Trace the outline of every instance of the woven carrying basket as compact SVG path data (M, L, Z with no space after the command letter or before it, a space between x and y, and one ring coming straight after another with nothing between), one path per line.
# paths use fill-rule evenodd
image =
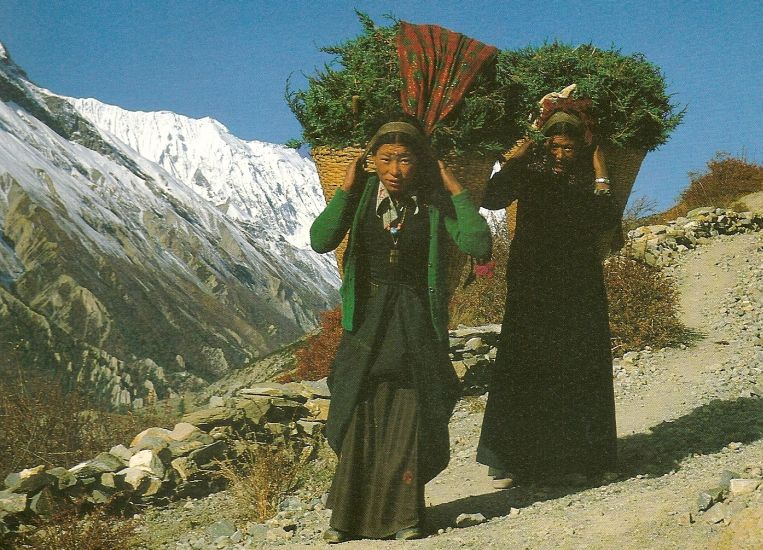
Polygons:
M324 196L327 202L332 198L336 190L343 182L347 168L351 161L363 153L363 148L351 147L339 149L319 146L312 149L311 154L316 165ZM445 155L443 160L464 187L469 191L472 200L476 205L481 203L487 182L491 174L495 160L475 154L466 154L462 155ZM449 239L445 248L448 259L448 288L450 296L458 285L462 270L467 257ZM346 236L335 252L340 271L347 242ZM365 168L369 172L373 172L373 165L370 158Z
M603 151L605 156L611 191L620 209L620 219L623 214L634 183L646 153L645 149L623 148L610 145L603 145ZM602 262L612 251L619 250L624 244L621 224L616 227L603 231L597 247ZM515 201L506 210L506 216L509 232L513 235L516 225L516 211L517 205Z

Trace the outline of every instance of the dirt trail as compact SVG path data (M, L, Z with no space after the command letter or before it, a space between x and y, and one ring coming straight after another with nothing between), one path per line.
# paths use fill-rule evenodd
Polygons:
M733 407L739 390L721 385L719 375L728 364L738 360L745 349L739 335L722 323L728 291L737 282L740 265L751 258L761 264L760 236L745 235L730 239L718 239L688 254L684 262L673 270L681 291L682 321L697 334L697 342L685 349L669 349L651 354L638 364L640 379L636 391L623 392L617 384L617 412L623 472L617 481L593 487L519 487L506 491L493 491L485 468L474 461L482 413L463 403L456 411L451 427L453 456L449 468L426 487L431 524L444 532L421 541L402 543L391 541L360 541L343 544L342 548L510 548L624 548L707 548L722 527L701 522L684 525L687 513L693 510L699 491L715 486L723 469L739 471L747 465L763 463L763 442L759 438L731 450L732 436L705 437L702 424L714 397L724 400L717 416L718 432L723 432L723 423L734 424L738 411ZM480 512L489 520L477 526L457 529L449 528L459 514Z

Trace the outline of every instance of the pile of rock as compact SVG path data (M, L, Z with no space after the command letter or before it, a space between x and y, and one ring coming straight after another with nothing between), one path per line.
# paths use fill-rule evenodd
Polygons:
M717 486L699 493L696 506L698 514L695 518L691 513L687 517L687 521L691 522L698 520L711 524L723 524L727 525L753 512L759 515L763 512L763 469L759 465L747 467L742 474L725 470L721 475ZM733 450L735 443L730 443L729 447Z
M501 326L496 324L483 325L485 326L471 327L460 326L455 330L449 332L450 359L459 378L462 382L462 395L481 395L487 391L489 365L495 360L501 330Z
M156 427L145 430L135 437L129 447L119 445L71 468L38 466L9 474L5 480L5 489L0 492L0 533L27 522L38 514L47 514L62 501L98 504L152 503L190 496L202 496L222 488L222 479L218 472L220 459L234 458L244 442L276 443L285 441L309 454L314 448L315 438L321 435L327 417L329 392L324 381L286 384L270 383L240 390L237 395L230 399L213 398L209 407L188 414L171 430Z
M625 250L627 255L643 261L649 265L660 267L671 265L677 253L691 249L713 237L761 230L763 226L763 213L739 212L730 209L707 207L701 207L691 211L684 217L680 217L663 225L653 225L639 227L629 232Z

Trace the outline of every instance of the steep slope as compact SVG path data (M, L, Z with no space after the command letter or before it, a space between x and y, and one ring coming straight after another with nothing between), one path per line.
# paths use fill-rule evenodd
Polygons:
M0 45L0 282L8 299L21 305L67 336L69 347L93 349L126 362L149 358L169 380L168 389L212 379L294 339L315 325L315 313L336 301L337 276L331 265L289 242L298 242L302 225L294 221L291 232L282 235L280 226L259 226L253 204L250 218L232 219L171 174L89 123L66 101L33 84ZM10 349L25 349L37 337L17 335L0 343L0 357L11 357ZM0 332L11 335L17 317L0 303ZM138 397L140 383L123 381L120 387ZM77 373L79 359L74 356L70 371ZM54 355L58 338L48 341Z

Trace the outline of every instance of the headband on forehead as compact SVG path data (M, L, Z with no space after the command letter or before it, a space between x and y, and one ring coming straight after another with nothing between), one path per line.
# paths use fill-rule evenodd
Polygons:
M429 146L428 140L420 130L411 124L400 121L386 123L381 126L368 143L363 156L367 156L377 145L383 136L394 133L400 133L405 134L411 137L414 144L423 150L427 150Z
M585 133L585 126L582 120L578 117L563 111L557 111L552 114L542 126L541 131L544 135L548 135L547 132L555 125L559 123L567 123L577 129L581 134Z

